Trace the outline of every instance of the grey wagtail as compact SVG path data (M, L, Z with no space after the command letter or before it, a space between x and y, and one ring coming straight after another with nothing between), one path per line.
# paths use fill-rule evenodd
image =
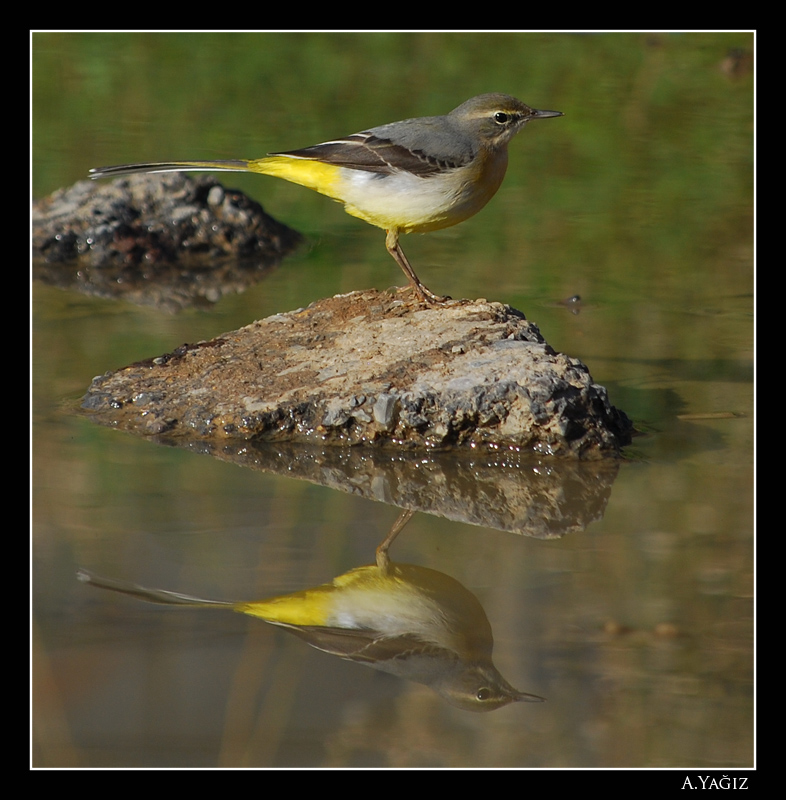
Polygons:
M492 662L493 638L490 622L476 597L452 577L425 567L391 562L386 549L413 513L403 512L377 551L376 564L356 568L335 578L332 582L291 594L250 602L231 602L201 598L163 590L149 589L132 583L101 577L80 568L76 576L84 583L161 604L192 607L232 609L288 630L317 649L430 687L451 704L470 711L490 711L513 702L543 702L543 697L518 691L505 680Z
M271 154L263 159L247 160L179 161L101 167L89 170L93 179L141 172L199 171L227 171L263 173L303 185L344 204L346 212L386 231L386 247L406 275L416 294L427 303L447 300L434 294L420 281L401 248L398 237L403 233L439 230L463 222L483 208L500 187L508 164L507 144L531 120L561 116L563 112L533 109L515 98L501 93L488 93L471 98L446 115L409 119L378 126L349 136L297 150Z

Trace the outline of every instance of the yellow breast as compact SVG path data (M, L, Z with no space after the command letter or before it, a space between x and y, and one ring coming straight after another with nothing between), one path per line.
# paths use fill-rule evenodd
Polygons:
M315 190L344 204L346 212L385 230L396 229L402 232L424 232L446 228L468 219L485 206L501 185L507 166L507 151L503 149L495 152L484 151L469 165L423 177L401 170L386 174L347 168L308 159L275 156L251 162L253 171L278 177Z

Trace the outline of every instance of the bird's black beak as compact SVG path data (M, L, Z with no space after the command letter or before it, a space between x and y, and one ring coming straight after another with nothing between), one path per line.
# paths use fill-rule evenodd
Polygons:
M564 116L563 112L548 110L539 110L533 109L531 114L530 119L546 118L553 117Z

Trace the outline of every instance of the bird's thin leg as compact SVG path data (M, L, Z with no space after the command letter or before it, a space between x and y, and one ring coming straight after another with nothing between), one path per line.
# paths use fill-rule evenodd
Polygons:
M399 234L397 229L393 228L386 232L386 246L388 251L396 261L402 269L419 297L426 303L443 303L450 299L448 296L438 296L433 293L420 281L405 255L399 243Z
M399 515L382 543L376 548L376 562L379 569L386 573L389 568L390 561L388 553L388 549L397 536L414 514L415 510L404 510Z

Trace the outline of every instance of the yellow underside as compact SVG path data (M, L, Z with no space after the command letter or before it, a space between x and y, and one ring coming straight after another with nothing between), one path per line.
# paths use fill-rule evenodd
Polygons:
M273 156L248 162L248 171L274 176L307 187L344 204L346 212L380 228L402 232L427 232L452 226L472 216L483 207L498 189L505 172L506 158L504 153L498 157L477 159L473 165L463 170L454 170L438 176L418 177L404 172L381 174L347 168L312 160L282 156Z
M332 583L289 595L271 598L267 600L237 604L233 607L235 611L274 622L297 626L319 626L326 627L332 624L337 598L343 591L356 590L362 592L392 590L399 582L395 576L383 574L376 566L368 566L355 569L335 579Z
M340 193L341 175L343 168L317 161L279 156L273 156L265 158L249 161L248 165L249 171L278 177L297 184L305 186L339 201L344 201Z

